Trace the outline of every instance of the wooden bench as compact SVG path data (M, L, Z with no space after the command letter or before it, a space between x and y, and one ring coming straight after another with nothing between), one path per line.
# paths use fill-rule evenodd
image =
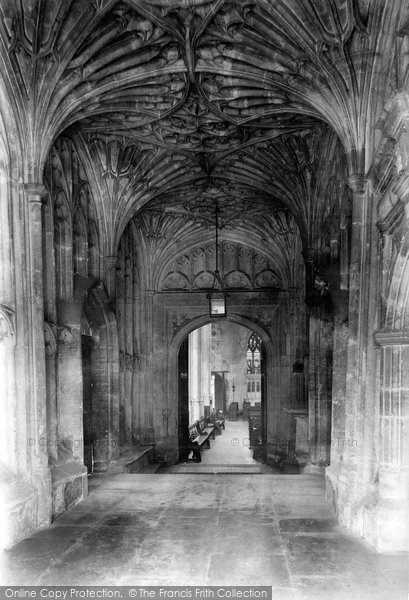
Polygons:
M212 418L209 420L209 424L213 425L214 429L214 434L217 435L222 435L222 430L226 429L225 428L225 420L220 418Z
M209 425L203 417L193 425L189 427L189 434L190 442L189 449L193 452L194 456L199 463L201 461L201 457L200 453L202 449L206 448L210 449L210 439L215 439L214 425Z
M222 418L220 417L215 420L215 421L220 427L220 429L225 430L225 421L224 417Z

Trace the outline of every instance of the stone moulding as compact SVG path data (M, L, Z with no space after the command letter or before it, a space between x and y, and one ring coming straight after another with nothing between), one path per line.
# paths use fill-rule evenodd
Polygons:
M409 332L404 331L400 330L390 331L385 330L381 330L373 333L373 337L375 345L379 347L395 345L409 345Z

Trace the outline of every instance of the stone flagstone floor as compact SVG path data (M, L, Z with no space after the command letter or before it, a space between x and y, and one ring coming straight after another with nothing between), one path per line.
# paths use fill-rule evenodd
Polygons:
M272 585L274 600L407 600L407 555L384 556L374 553L361 542L340 531L324 497L324 483L321 477L309 475L223 475L119 474L90 477L90 493L87 499L57 519L50 528L35 533L1 556L2 585L70 585L74 584L135 585Z

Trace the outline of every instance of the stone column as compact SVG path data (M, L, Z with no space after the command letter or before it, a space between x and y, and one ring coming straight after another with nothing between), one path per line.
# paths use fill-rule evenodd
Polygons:
M189 417L190 424L200 418L200 393L201 372L200 349L200 343L201 333L199 329L192 331L189 337Z
M329 464L330 452L331 399L332 383L332 370L333 326L331 322L324 321L320 316L318 308L311 309L310 325L309 385L309 437L310 463L306 466L305 471L321 471Z
M118 330L119 364L119 442L120 446L124 446L126 442L125 431L125 405L126 401L125 386L125 329L126 325L125 314L125 302L123 262L121 253L120 258L117 262L116 277L116 299L115 303L116 309L116 315Z
M140 429L141 425L141 358L139 354L141 349L140 330L140 319L141 307L138 301L138 287L139 281L137 268L134 264L133 271L133 289L132 293L133 329L132 333L133 339L133 346L134 350L133 359L132 387L131 410L131 432L133 444L139 444L141 440L141 433Z
M392 551L407 551L409 544L409 336L407 332L397 331L381 331L374 334L375 343L380 347L381 359L380 422L379 488L379 506L375 515L377 538L374 542L378 550L385 552Z
M132 441L132 423L132 409L133 387L133 359L134 351L133 344L134 340L133 329L133 272L132 259L130 262L126 261L124 284L124 310L125 324L124 328L125 348L125 362L124 385L124 412L123 419L125 444L130 445Z
M92 412L93 432L95 436L94 445L94 470L100 472L108 470L109 464L112 458L111 443L110 401L109 376L110 363L109 365L108 333L106 327L101 327L99 331L99 341L95 343L92 354L92 371L93 377L92 400Z
M146 294L146 321L147 329L146 334L147 350L148 368L147 373L151 373L154 372L154 338L153 334L154 326L154 313L153 306L154 292L149 290ZM147 392L148 424L147 422L147 441L152 443L155 438L155 433L154 404L152 401L153 383L151 379L148 379ZM159 424L162 420L158 419Z
M137 305L139 300L140 311L138 316L138 320L140 332L140 345L141 349L140 358L140 390L141 394L140 417L141 444L151 444L155 442L156 437L156 432L154 428L154 423L162 423L162 410L160 406L154 406L153 395L154 382L152 380L152 374L154 370L153 341L153 303L154 291L148 291L143 293L135 299ZM154 420L154 410L158 420Z
M57 345L52 325L46 323L44 331L45 339L46 361L46 376L47 398L47 420L48 442L48 451L50 464L54 465L58 463L58 422L57 393L56 382L57 378L56 365L56 355Z
M333 371L332 384L332 413L331 418L332 422L331 429L331 452L330 463L333 468L339 467L342 458L345 436L345 404L347 361L347 344L349 328L346 322L342 323L336 321L334 329Z
M27 408L28 436L32 442L28 447L32 472L32 482L38 492L38 527L49 525L51 517L51 478L48 463L47 439L46 402L44 320L43 281L42 224L42 199L45 192L44 186L40 184L28 184L24 186L28 205L27 218L28 232L27 265L28 302L27 306L30 337L28 352L30 380L28 384L29 402Z
M345 514L341 516L341 521L349 522L349 507L351 503L351 496L360 484L359 478L360 464L364 450L365 385L364 358L366 354L364 350L367 342L368 295L369 283L368 238L369 219L368 208L369 191L367 179L361 176L352 176L350 180L350 185L353 192L353 205L349 291L349 310L348 323L349 329L347 363L347 367L345 419L345 439L343 443L343 462L340 476L341 492L345 497L341 502L341 509L345 509Z
M15 336L14 311L4 305L0 305L0 396L4 401L2 404L2 413L0 421L0 462L13 471L17 471L17 410L15 388L14 356ZM26 440L19 440L19 442L26 446Z
M58 404L58 447L59 463L65 463L71 461L77 461L82 464L83 460L83 390L81 337L78 329L67 326L59 326L57 362L58 382L57 398Z
M201 403L200 407L202 416L204 413L204 406L209 405L212 398L211 391L211 367L210 363L211 335L211 326L210 324L200 328L201 338L199 360L201 364L201 369L200 395L200 399Z

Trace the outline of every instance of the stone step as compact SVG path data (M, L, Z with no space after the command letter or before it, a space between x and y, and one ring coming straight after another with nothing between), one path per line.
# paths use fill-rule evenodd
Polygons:
M242 465L238 464L230 465L214 465L198 463L185 463L168 467L160 471L169 474L169 473L182 474L257 474L261 474L261 465L248 465L246 464Z

